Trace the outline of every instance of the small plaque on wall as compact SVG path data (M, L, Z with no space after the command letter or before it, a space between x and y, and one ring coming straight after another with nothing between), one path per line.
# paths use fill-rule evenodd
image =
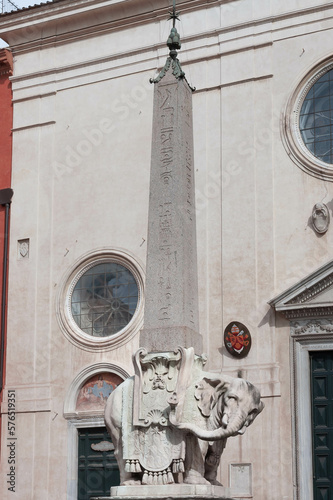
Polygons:
M248 463L239 463L237 464L230 464L229 468L230 478L230 486L233 497L252 497L252 465Z
M232 356L240 358L245 357L249 353L251 346L251 336L249 331L247 327L241 323L236 321L232 321L226 328L224 332L224 340L225 346L227 350Z

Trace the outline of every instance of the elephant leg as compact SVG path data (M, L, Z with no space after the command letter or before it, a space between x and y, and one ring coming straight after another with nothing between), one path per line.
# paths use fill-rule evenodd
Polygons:
M209 481L213 485L222 486L220 482L216 480L218 467L220 462L221 455L226 445L226 439L221 439L223 440L215 441L209 445L205 461L205 470L204 475L205 479Z
M193 434L188 434L186 438L186 445L185 468L184 483L191 484L210 484L204 477L205 467L204 462L204 458L207 451L208 443L203 441L199 441Z
M125 471L125 462L123 458L122 442L120 429L116 427L113 427L112 432L112 441L115 447L115 455L118 465L120 476L120 485L132 485L141 484L141 481L135 480L133 477L132 473Z
M122 399L122 388L120 387L119 389L111 394L106 404L105 417L105 421L107 429L111 437L115 449L114 453L117 461L120 475L120 485L135 485L142 484L140 480L135 479L131 473L125 470L125 462L123 458L122 431L121 433L122 425L122 415L121 411Z

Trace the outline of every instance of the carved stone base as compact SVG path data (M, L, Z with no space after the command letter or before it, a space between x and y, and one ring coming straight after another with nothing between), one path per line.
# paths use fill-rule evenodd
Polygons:
M221 500L234 500L229 497L229 489L221 486L203 485L174 484L170 485L165 485L153 486L149 485L145 486L120 486L111 488L111 497L95 497L90 500L170 500L177 499L189 500L193 499L198 500L208 500L212 499Z

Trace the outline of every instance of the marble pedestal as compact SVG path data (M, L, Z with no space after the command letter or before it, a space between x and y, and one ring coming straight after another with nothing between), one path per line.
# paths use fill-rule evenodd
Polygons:
M191 500L234 500L229 497L229 489L222 487L224 486L201 485L173 484L172 485L150 486L143 485L139 486L120 486L111 488L111 497L96 497L90 500L172 500L176 499Z

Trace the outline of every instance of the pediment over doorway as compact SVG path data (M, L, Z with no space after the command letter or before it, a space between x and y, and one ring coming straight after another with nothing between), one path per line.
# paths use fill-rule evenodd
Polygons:
M285 315L285 317L289 319L332 316L333 312L333 261L330 262L321 267L270 301L269 304L275 311L280 312Z

